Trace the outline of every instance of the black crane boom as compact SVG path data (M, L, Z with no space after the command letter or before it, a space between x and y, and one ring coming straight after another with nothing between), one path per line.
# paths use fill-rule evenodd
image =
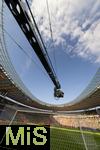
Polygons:
M47 54L46 52L45 54L45 48L44 44L40 35L40 33L37 27L35 20L34 21L33 19L34 23L33 25L32 22L23 4L21 0L5 0L5 2L12 13L17 22L24 33L27 39L34 50L36 54L40 60L41 62L48 74L55 86L55 90L53 91L55 91L54 95L55 97L63 97L64 93L61 91L60 90L61 86L54 71L52 64L49 63L50 59L48 59ZM57 90L57 96L56 95L56 88Z

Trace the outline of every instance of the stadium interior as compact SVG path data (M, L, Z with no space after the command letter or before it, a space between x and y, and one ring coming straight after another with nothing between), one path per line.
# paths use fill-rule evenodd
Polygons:
M100 150L100 67L97 71L95 75L90 83L82 93L75 99L72 102L64 104L56 105L49 104L41 101L34 97L23 83L16 72L10 59L7 52L4 35L3 22L3 17L2 17L4 9L3 7L4 1L2 0L0 2L0 20L2 24L2 28L0 28L0 125L50 125L50 149L53 150Z

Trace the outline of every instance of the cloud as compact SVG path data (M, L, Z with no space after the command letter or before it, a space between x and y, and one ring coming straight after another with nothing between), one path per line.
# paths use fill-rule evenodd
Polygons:
M62 46L62 50L63 50L68 54L75 55L91 61L100 63L100 0L83 0L57 0L48 0L51 18L52 29L53 33L53 37L55 46ZM48 15L47 11L46 0L36 1L38 0L33 0L31 7L32 11L34 15L40 31L47 45L51 40L51 39L49 27Z

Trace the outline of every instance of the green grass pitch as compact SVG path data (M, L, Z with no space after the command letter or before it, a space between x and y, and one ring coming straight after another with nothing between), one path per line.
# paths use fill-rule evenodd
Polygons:
M80 130L76 129L69 129L61 128L51 127L50 132L50 150L100 150L100 133L87 131L83 131L81 132ZM84 137L84 141L83 139Z

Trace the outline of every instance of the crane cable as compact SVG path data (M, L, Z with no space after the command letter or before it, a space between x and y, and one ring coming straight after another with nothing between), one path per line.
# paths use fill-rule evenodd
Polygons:
M51 66L54 74L55 76L56 79L57 77L57 76L53 66L50 58L48 54L47 50L45 46L42 38L39 30L36 23L32 12L28 2L29 1L25 0L30 13L32 18L37 31L40 37L40 39L41 41L47 56Z
M56 57L54 44L54 40L52 27L51 18L49 6L48 0L46 0L46 3L48 15L49 25L50 33L52 41L52 43L53 47L52 47L54 50L54 56L55 68L58 75L57 66Z
M52 47L54 50L54 56L55 68L58 76L58 74L57 65L55 51L54 40L52 27L51 18L49 6L48 0L46 0L46 3L48 15L49 25L50 33L52 41ZM59 100L60 99L55 97L55 100Z
M51 21L50 12L48 0L46 0L46 3L48 15L49 25L50 31L52 42L54 42L53 34Z

